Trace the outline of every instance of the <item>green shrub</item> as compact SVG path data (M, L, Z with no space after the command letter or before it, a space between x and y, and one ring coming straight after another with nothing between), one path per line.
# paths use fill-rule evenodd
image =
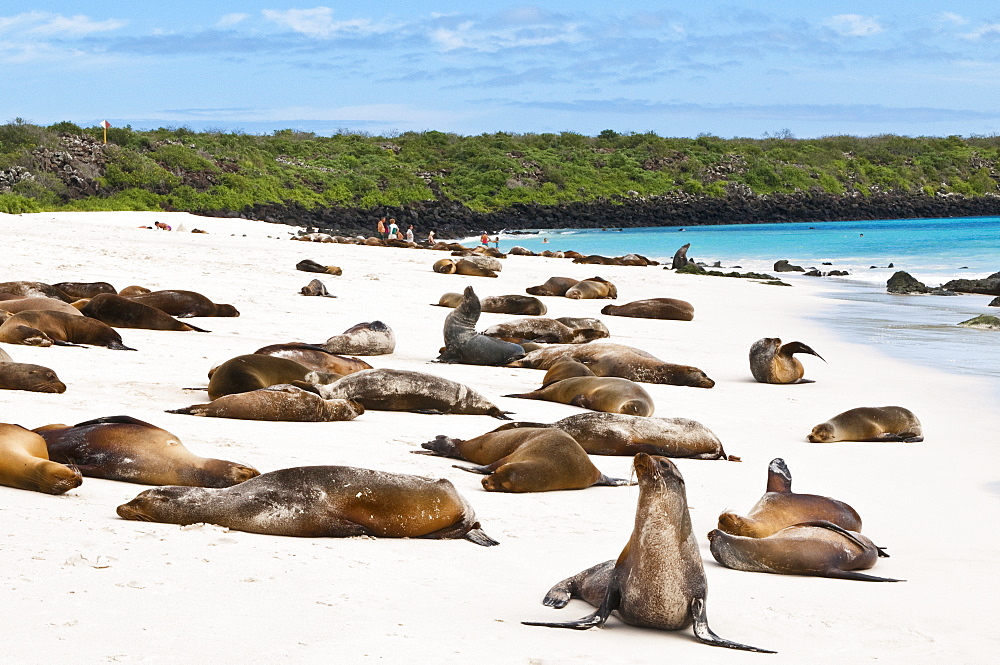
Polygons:
M0 193L0 212L10 214L18 214L40 212L43 210L36 200L19 194L11 193Z

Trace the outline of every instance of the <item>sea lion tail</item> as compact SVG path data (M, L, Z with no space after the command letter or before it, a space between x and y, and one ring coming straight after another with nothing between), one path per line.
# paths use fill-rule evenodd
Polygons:
M184 326L185 324L189 329L193 331L209 333L210 331L193 325L193 324L184 322Z
M715 634L708 625L705 609L705 598L693 598L691 606L694 634L698 640L706 644L733 649L764 653L777 653L777 652L738 643L722 638Z
M136 351L137 349L126 346L123 342L111 341L106 347L113 350L123 350Z
M824 572L820 576L838 579L843 579L857 581L880 582L904 582L907 580L879 577L855 571L837 571Z
M492 546L499 545L499 542L490 537L479 527L477 522L477 526L464 534L463 538L478 545L489 547Z

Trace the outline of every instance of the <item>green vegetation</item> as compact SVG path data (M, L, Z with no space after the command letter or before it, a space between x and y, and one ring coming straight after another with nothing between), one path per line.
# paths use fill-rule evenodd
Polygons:
M0 211L129 209L240 210L258 203L297 203L307 208L399 206L423 200L448 199L485 213L521 203L545 205L654 196L709 197L804 192L865 196L880 193L977 196L1000 193L1000 137L835 136L798 140L785 133L761 139L679 138L605 130L595 137L571 133L459 135L434 131L412 132L386 137L344 133L326 137L284 129L269 135L212 132L196 133L183 127L140 131L127 127L109 129L107 146L100 127L82 128L68 121L42 127L17 119L0 126Z

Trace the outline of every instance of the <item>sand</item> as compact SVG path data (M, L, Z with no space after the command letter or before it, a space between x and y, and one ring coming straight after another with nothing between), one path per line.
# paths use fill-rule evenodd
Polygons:
M903 363L862 345L847 343L816 322L815 313L832 305L816 294L831 285L803 278L787 288L731 279L676 275L659 267L575 266L567 260L510 256L498 279L436 274L429 267L441 254L429 251L290 242L291 227L183 214L119 212L0 215L4 259L0 280L93 281L193 290L240 309L242 317L194 319L211 333L120 330L132 351L0 345L14 360L51 366L69 387L63 395L0 390L0 421L35 427L125 413L172 431L196 454L249 463L264 472L298 465L343 464L447 478L467 497L497 548L450 540L302 539L231 532L213 525L185 527L120 520L114 509L146 488L140 485L89 478L62 497L0 487L0 571L4 612L4 662L155 663L367 663L715 663L985 662L1000 645L993 623L1000 587L993 569L1000 561L1000 535L980 519L997 501L995 405L987 383ZM583 279L597 274L618 284L620 303L651 297L678 297L695 305L693 322L659 321L602 316L615 342L640 347L670 362L696 365L718 382L714 389L644 385L656 402L656 415L690 417L710 427L742 462L679 460L709 581L708 614L714 632L733 640L776 650L778 655L750 654L703 646L690 633L637 629L612 619L604 629L581 632L522 626L521 620L570 620L592 611L579 600L559 612L539 604L548 586L586 567L617 556L631 532L638 488L624 487L517 495L484 492L479 477L451 467L452 460L409 454L438 434L470 438L501 424L489 417L369 411L354 421L338 423L273 423L200 418L163 412L205 400L206 373L211 366L269 343L324 340L361 321L383 320L398 337L395 354L366 358L373 366L430 372L469 384L521 420L550 422L581 411L573 406L500 397L539 386L542 371L434 364L447 309L431 306L442 293L473 285L480 296L515 294L556 274ZM832 496L852 504L862 515L865 534L890 552L870 573L908 581L882 584L732 571L714 563L705 536L722 510L747 511L764 490L767 463L779 455L788 462L797 491ZM813 425L854 406L906 405L923 420L926 442L809 444L804 438ZM765 336L806 342L826 358L803 357L812 385L758 385L750 376L746 352L754 341ZM298 290L316 276L293 269L304 258L343 267L343 277L320 277L337 298L302 297ZM605 302L545 297L550 316L596 316ZM629 476L630 458L593 457L607 475ZM138 228L156 220L171 224L172 232ZM484 313L481 329L512 316Z

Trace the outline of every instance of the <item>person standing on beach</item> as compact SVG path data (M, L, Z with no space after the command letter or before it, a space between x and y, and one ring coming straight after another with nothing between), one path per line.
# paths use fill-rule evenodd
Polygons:
M497 250L499 249L499 236L495 236L493 240L494 245Z
M385 217L382 217L379 221L377 225L377 237L380 239L386 239L386 232Z
M389 226L388 230L389 238L395 239L398 237L399 229L396 221L394 218L390 218L389 222Z
M488 247L490 240L490 239L486 231L483 231L481 236L480 239L482 246L487 247Z
M405 238L407 242L414 242L414 237L413 224L409 225L406 233Z

